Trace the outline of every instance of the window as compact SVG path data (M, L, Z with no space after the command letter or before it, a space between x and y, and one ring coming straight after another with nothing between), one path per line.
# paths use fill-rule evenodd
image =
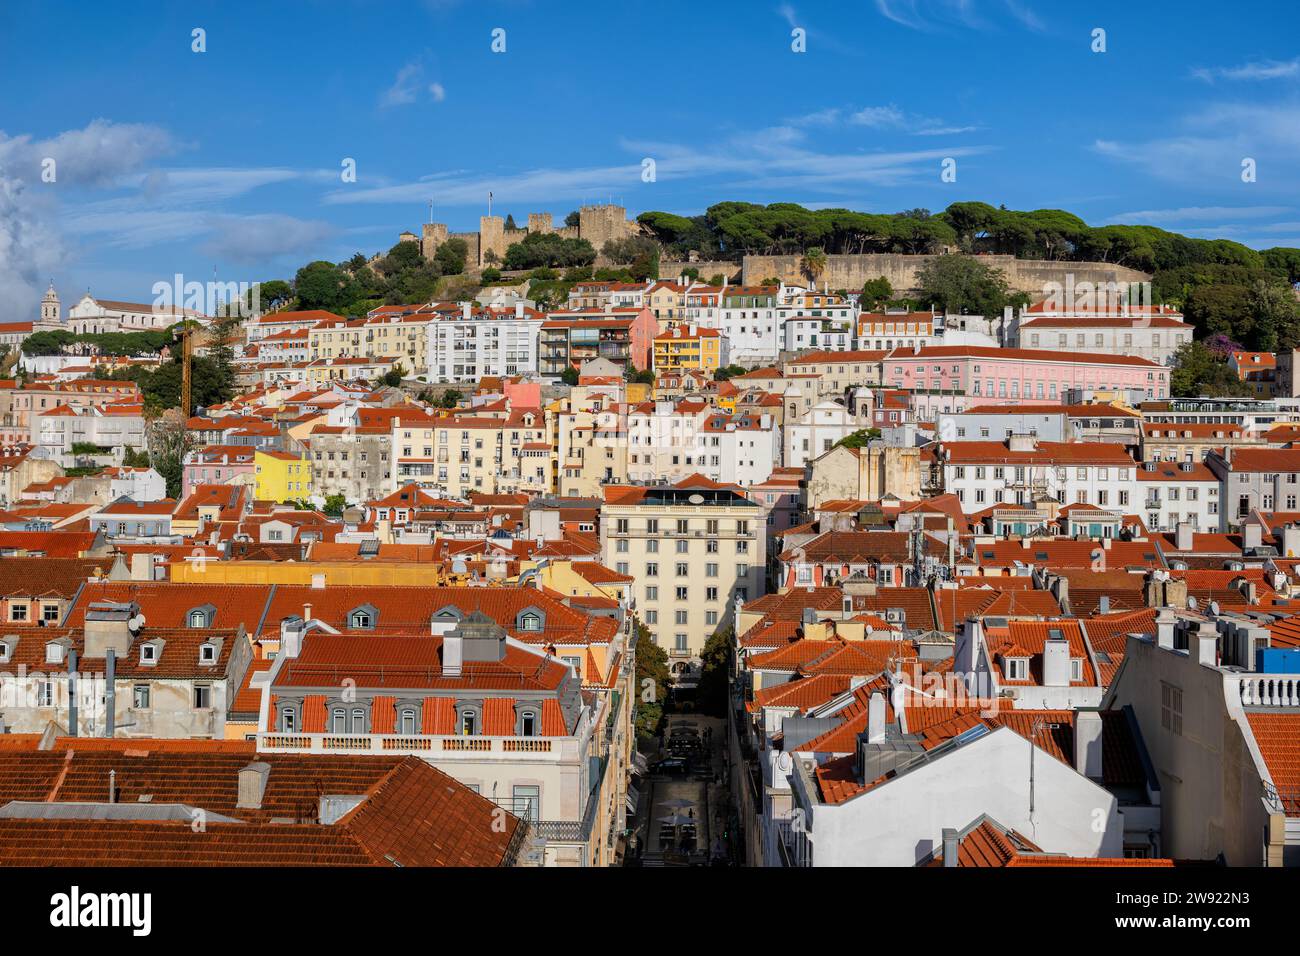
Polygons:
M1182 711L1183 693L1180 687L1161 681L1161 718L1162 728L1176 735L1181 736L1182 730Z
M199 656L200 664L210 665L215 663L217 657L215 644L206 643L200 646Z
M512 788L512 801L515 815L530 822L535 823L540 819L540 787L534 785L526 786L517 785Z
M194 707L197 709L207 709L211 707L211 687L208 685L194 685Z
M41 619L47 623L57 623L59 619L59 605L55 603L47 603L42 605Z
M27 604L13 604L11 607L11 621L16 622L26 622L28 618L29 609Z
M141 644L140 651L140 660L142 664L154 664L157 660L157 646L151 643Z
M1028 661L1024 658L1007 658L1005 662L1006 680L1022 680L1026 679L1028 671Z
M537 735L538 725L538 719L537 712L532 709L522 709L519 714L519 721L516 735L524 737L532 737Z
M38 706L43 707L53 707L55 702L54 682L46 680L38 682Z
M1082 659L1078 658L1071 658L1070 663L1070 680L1073 682L1078 682L1083 680Z
M133 686L133 707L136 709L149 709L151 700L150 686L146 684L142 684Z
M363 605L350 612L348 618L350 629L374 629L377 621L377 611L373 606Z
M522 631L535 632L542 630L542 620L540 614L533 612L525 612L520 616L519 623L519 628Z

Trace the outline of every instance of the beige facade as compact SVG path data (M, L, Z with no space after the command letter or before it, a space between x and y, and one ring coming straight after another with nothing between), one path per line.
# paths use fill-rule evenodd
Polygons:
M808 485L809 508L814 508L829 500L877 500L889 494L901 500L914 500L921 497L921 474L920 451L914 447L892 447L876 443L859 449L838 446L823 454L812 462L812 475Z
M648 628L655 642L668 653L673 674L688 679L697 674L704 644L715 631L730 622L736 602L751 601L763 595L766 572L765 514L756 503L706 480L692 483L689 479L671 487L608 487L601 515L602 564L634 578L635 616Z

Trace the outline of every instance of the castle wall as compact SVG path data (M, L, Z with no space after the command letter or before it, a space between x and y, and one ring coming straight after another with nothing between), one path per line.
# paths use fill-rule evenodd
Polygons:
M1048 282L1066 283L1066 274L1074 275L1074 283L1137 282L1150 281L1150 274L1108 263L1055 261L1018 259L1008 255L982 255L977 257L982 262L1005 273L1010 288L1040 298L1045 296L1044 287ZM896 294L916 291L916 273L935 256L896 254L828 255L826 269L818 280L818 285L826 284L832 289L858 290L869 280L883 276L888 279ZM801 256L747 256L743 259L743 281L747 286L774 277L791 284L803 285L808 280L800 268Z

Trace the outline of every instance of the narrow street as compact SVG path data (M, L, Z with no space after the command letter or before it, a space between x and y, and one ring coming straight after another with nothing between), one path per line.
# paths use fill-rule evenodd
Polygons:
M637 852L630 855L627 865L658 866L689 866L726 865L731 856L727 838L729 805L724 756L725 720L687 713L669 715L657 752L645 754L650 767L637 811L635 828Z

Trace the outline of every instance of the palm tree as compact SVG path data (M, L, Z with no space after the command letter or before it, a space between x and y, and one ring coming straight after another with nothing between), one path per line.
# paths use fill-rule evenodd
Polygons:
M827 263L827 255L822 247L812 247L806 251L800 262L801 272L809 278L813 286L825 270Z

